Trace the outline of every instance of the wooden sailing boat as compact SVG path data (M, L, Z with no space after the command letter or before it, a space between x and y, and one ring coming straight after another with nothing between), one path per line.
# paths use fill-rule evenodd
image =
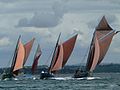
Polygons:
M33 38L33 39L29 41L25 44L24 43L25 55L23 63L23 69L24 67L24 66L27 60L32 48L35 38ZM19 68L18 70L14 71L14 75L16 75L17 76L20 72Z
M15 77L15 76L14 72L22 68L23 68L23 64L25 56L25 50L24 46L21 41L21 39L20 41L21 36L19 36L15 50L13 57L11 66L9 72L4 72L2 76L2 78L3 80L7 78L11 78Z
M41 75L41 79L52 77L53 77L53 74L51 73L54 73L59 70L63 68L61 67L65 67L63 66L65 65L73 50L77 37L77 35L74 36L65 42L60 44L59 45L59 41L61 33L60 33L56 44L52 59L50 66L48 70L48 72L42 72Z
M74 75L75 78L78 78L91 76L92 71L93 72L97 65L99 65L101 63L105 56L111 43L113 36L117 33L118 33L118 31L116 32L110 27L105 17L104 15L100 22L96 28L96 29L93 35L92 41L90 47L88 56L85 70L76 70L76 73Z
M39 43L34 57L34 61L33 62L31 72L32 70L32 74L34 74L36 69L37 69L37 67L38 61L42 53L41 50Z

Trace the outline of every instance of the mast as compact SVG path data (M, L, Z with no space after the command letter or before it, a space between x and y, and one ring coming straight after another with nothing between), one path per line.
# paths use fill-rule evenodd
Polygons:
M56 51L59 43L60 35L61 37L61 31L60 33L57 40L55 48L53 53L52 60L50 64L50 66L48 70L50 72L51 67L53 62Z
M16 62L17 54L18 50L17 52L18 48L18 46L21 36L20 34L19 37L17 41L16 47L14 53L11 66L10 71L11 74L13 70Z
M91 66L88 64L91 64L93 62L89 60L91 59L89 58L93 58L93 52L92 54L93 50L92 52L94 38L95 34L95 30L93 34L93 35L90 46L88 56L86 66L85 70L86 69L87 72L89 70L87 69Z

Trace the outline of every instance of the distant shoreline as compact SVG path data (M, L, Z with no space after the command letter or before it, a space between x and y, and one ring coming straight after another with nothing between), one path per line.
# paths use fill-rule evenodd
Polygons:
M104 64L97 66L94 72L95 73L120 73L120 64ZM77 65L68 65L66 66L61 70L57 73L66 74L71 74L75 72L75 70L81 66L83 68L85 68L85 66ZM38 66L37 71L36 69L36 74L40 74L41 71L44 70L46 71L47 70L47 66L43 65L42 66ZM31 72L31 66L26 66L23 71L28 74L32 73ZM0 73L4 72L2 71L8 68L0 68Z

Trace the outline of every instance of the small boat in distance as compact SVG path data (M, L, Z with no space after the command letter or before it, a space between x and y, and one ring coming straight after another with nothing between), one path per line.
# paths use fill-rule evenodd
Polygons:
M40 78L42 79L46 79L49 78L54 77L54 75L58 70L62 69L68 60L68 59L70 56L73 50L77 37L78 34L77 34L68 40L63 43L59 44L59 41L61 33L60 32L55 48L53 54L52 60L50 66L51 67L49 67L47 72L42 71L41 74Z
M95 32L94 32L92 40L90 46L88 55L87 62L85 68L85 69L84 71L81 67L81 70L78 68L75 73L74 76L74 78L79 78L92 76L93 71L95 70L96 66L100 64L104 58L107 52L112 40L113 36L119 32L120 31L114 32L116 31L112 29L109 25L105 17L106 16L103 16L100 22L96 28Z
M32 74L34 74L36 69L37 69L38 61L42 53L41 49L39 43L34 57L34 61L33 62L31 72L32 70Z

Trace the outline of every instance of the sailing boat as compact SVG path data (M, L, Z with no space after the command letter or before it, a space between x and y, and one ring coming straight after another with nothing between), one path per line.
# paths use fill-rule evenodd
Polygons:
M100 22L96 28L95 32L94 32L90 47L89 51L86 65L85 70L81 70L83 69L79 70L79 69L77 70L76 71L74 75L74 78L88 77L91 76L92 72L95 70L96 66L100 64L104 58L107 52L112 40L113 36L118 33L118 31L116 32L111 28L106 19L105 16L103 16Z
M31 71L32 71L32 74L34 74L36 69L37 69L37 67L38 61L42 53L41 50L39 43L35 54L33 63Z
M23 63L23 69L24 67L24 66L27 60L31 50L34 42L35 38L32 38L32 39L25 44L24 43L25 55ZM19 73L20 75L20 70L19 69L15 71L14 70L14 75L16 75L16 77Z
M16 47L14 53L11 66L9 72L7 73L8 72L4 72L2 75L2 79L1 77L2 80L7 79L11 79L15 77L15 76L14 72L22 68L23 68L23 64L25 56L25 50L24 46L21 41L20 38L21 38L21 34L18 39Z
M54 77L53 73L55 73L59 70L63 68L66 63L72 52L77 38L77 34L65 42L60 44L59 45L59 41L61 33L60 33L56 44L52 59L50 66L51 67L49 67L47 72L42 71L41 73L41 77L39 78L43 79L50 78L50 77Z

